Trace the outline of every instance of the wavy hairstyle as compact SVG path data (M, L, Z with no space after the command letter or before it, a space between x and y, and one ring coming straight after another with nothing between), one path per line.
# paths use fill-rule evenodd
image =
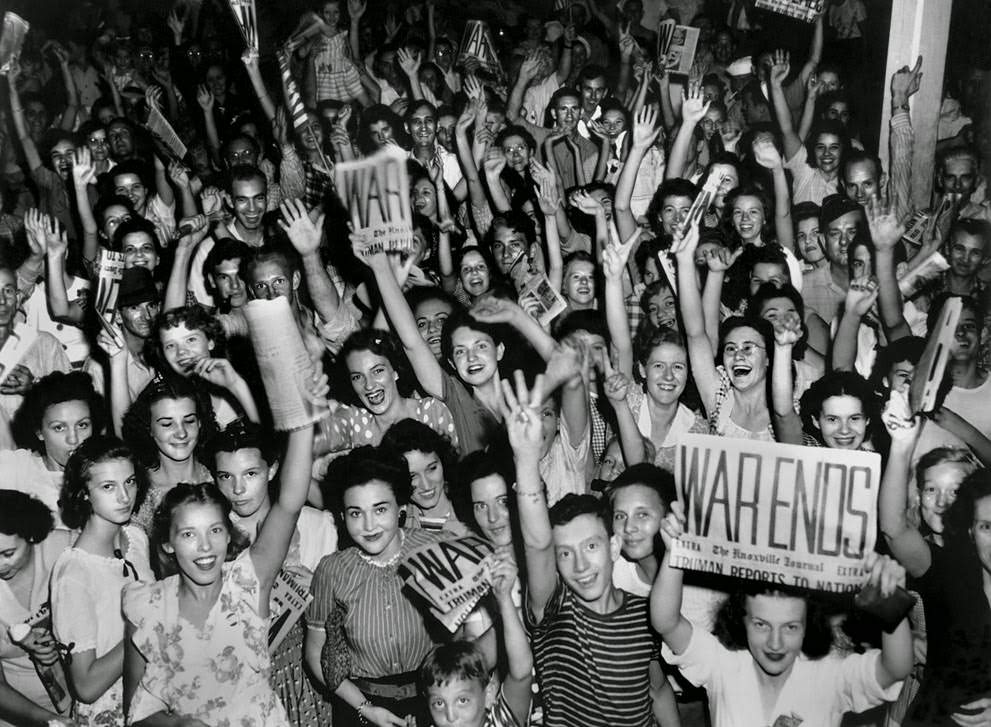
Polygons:
M99 435L90 438L77 447L66 464L59 501L59 505L63 523L70 529L81 529L86 523L92 513L88 490L90 472L94 465L112 460L125 459L132 463L138 487L132 512L136 512L140 507L148 488L148 482L145 471L136 458L132 449L124 442L116 437Z

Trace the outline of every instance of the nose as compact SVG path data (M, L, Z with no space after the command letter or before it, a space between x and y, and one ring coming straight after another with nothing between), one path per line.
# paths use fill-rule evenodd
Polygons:
M181 440L185 440L187 436L188 432L186 424L180 420L177 425L176 430L176 437Z
M369 512L363 513L363 527L365 531L369 531L373 529L374 525L374 518L373 513Z
M623 529L624 533L630 534L636 531L634 520L632 517L627 517L624 522ZM615 469L614 465L610 464L609 467L611 471Z
M667 368L663 368L661 374L661 379L666 382L674 380L674 376L672 370ZM660 318L660 312L658 316Z
M365 392L370 392L376 388L376 383L371 379L366 377L364 385Z
M233 491L235 495L239 495L245 493L246 489L243 479L237 477L235 480Z
M453 702L445 705L445 717L449 724L456 724L456 716Z
M491 526L498 522L499 515L495 508L491 507L487 509L487 521Z
M575 567L574 569L576 573L580 573L584 571L588 568L588 561L586 555L579 548L575 558Z
M197 546L197 550L202 552L206 552L210 550L210 546L209 539L202 534L198 539Z
M117 494L117 498L118 502L122 505L128 505L131 499L126 485L121 484L118 489Z
M265 300L272 300L277 296L275 292L271 287L266 285L264 289L264 293L263 296Z
M780 629L776 628L772 628L768 640L768 645L772 650L777 651L782 647L782 641Z
M78 444L79 438L78 431L74 427L70 427L67 434L66 440L67 444L74 445Z

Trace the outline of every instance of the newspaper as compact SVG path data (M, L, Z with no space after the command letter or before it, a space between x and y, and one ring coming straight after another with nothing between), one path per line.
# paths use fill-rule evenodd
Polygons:
M247 321L262 380L276 429L282 431L294 430L309 426L328 415L329 409L313 401L309 393L309 379L314 372L313 363L303 341L287 299L280 296L270 300L257 299L249 302L243 309Z
M949 268L949 264L941 253L937 251L930 254L927 258L916 265L898 281L898 287L903 297L911 298L918 294L925 286Z
M96 266L97 287L94 308L101 326L111 335L118 344L123 346L124 342L114 327L119 289L123 274L125 253L112 251L101 248L99 251Z
M146 126L151 132L160 139L172 155L176 161L182 161L186 154L187 148L166 118L157 108L151 106Z
M530 278L524 287L518 299L519 305L543 326L547 326L568 307L564 299L551 283L545 274L539 273Z
M5 75L9 72L12 62L19 58L30 24L18 15L9 11L4 14L3 27L0 33L0 75Z
M232 12L243 39L247 47L256 51L259 49L258 34L255 6L255 0L228 0Z
M283 568L276 577L271 590L268 642L269 652L273 653L285 638L302 615L312 599L312 595L307 587L298 582L292 574Z
M502 76L502 68L491 31L487 23L481 20L468 20L464 32L457 61L458 65L463 66L466 60L471 59L477 60L483 69L496 76Z
M813 22L823 11L825 0L756 0L755 8L767 10L806 22Z
M955 339L956 329L962 310L962 300L958 297L947 299L942 308L938 320L929 332L926 346L914 372L909 392L909 403L913 414L930 412L935 409L939 390L943 380L951 348Z
M390 147L362 159L336 164L334 168L336 189L345 207L350 210L353 232L367 231L372 234L374 248L394 252L411 252L414 245L406 153L398 147Z
M700 32L698 28L681 25L677 25L675 21L669 19L661 23L658 28L657 59L658 63L671 73L689 75L693 65L699 40Z

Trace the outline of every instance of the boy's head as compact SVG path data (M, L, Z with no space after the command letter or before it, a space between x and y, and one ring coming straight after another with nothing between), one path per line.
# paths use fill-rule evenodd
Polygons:
M894 341L879 351L872 373L871 379L875 384L879 383L885 387L907 394L913 379L914 371L925 349L926 339L915 336L905 336Z
M551 507L549 514L558 573L568 588L584 603L598 603L609 594L612 587L613 564L620 557L622 540L613 534L611 509L608 504L591 495L580 495L569 493Z
M951 227L946 251L950 269L955 276L962 279L974 279L988 260L991 249L991 222L975 219L959 219Z
M421 693L426 699L434 725L438 727L482 727L485 721L489 674L484 657L476 645L467 641L459 640L440 645L428 654L420 670Z

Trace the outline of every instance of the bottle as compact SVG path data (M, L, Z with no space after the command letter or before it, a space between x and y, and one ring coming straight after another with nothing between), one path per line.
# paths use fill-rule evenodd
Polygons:
M33 663L40 679L58 713L65 714L69 712L73 704L73 700L68 687L60 652L57 659L52 665L45 665L32 658ZM39 637L29 624L19 623L9 627L8 632L12 641L23 647L32 646Z

